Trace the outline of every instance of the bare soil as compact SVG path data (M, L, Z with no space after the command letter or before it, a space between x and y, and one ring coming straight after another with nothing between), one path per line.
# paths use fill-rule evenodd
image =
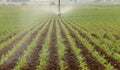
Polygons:
M57 49L58 51L57 44L56 46L57 42L56 29L56 27L55 18L54 21L52 32L50 44L49 53L49 58L48 56L49 59L47 65L46 70L60 70L60 68L59 63Z

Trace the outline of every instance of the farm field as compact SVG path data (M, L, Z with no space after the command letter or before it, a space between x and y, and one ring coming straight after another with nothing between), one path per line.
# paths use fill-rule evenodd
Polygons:
M76 7L68 12L64 13L60 17L56 15L57 14L52 11L53 12L48 12L46 11L44 12L42 7L33 7L29 6L25 7L13 7L1 6L0 9L0 70L120 70L120 17L120 10L119 5L110 5L108 6L84 6Z

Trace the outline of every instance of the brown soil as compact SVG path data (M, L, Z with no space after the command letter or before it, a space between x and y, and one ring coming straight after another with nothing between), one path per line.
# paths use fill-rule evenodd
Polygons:
M10 57L5 63L6 64L3 64L0 68L0 70L10 70L11 69L17 64L18 58L20 58L23 53L24 50L26 50L26 47L32 42L33 36L33 34L29 39L25 41L25 43L19 48L20 49L16 51L15 54Z
M80 68L79 69L79 64L78 60L73 51L71 48L70 42L68 40L63 29L62 28L62 27L59 21L58 20L60 27L61 33L63 40L64 38L64 42L65 44L67 49L66 50L65 58L64 58L66 63L67 63L68 68L65 70L79 70Z
M103 36L103 38L105 38L109 40L111 40L111 39L108 35L108 33L105 33Z
M21 34L21 36L17 38L8 44L4 49L0 50L0 60L2 56L4 54L5 54L13 48L15 44L19 42L19 41L23 39L23 37L29 32L23 32L25 33ZM33 28L30 29L33 30ZM12 39L12 36L11 37Z
M89 51L81 42L77 36L76 38L76 36L72 30L66 25L67 24L63 22L66 27L66 29L67 27L71 35L74 39L77 45L77 47L81 49L82 50L81 54L82 54L84 58L85 56L85 61L86 61L88 65L90 70L96 70L94 69L101 70L106 70L104 69L105 67L101 64L100 64L97 60Z
M23 32L25 33L21 34L21 36L17 38L8 44L4 49L0 50L0 60L2 56L4 54L5 54L13 48L15 44L19 42L19 41L23 39L23 37L29 32ZM32 27L35 27L30 29L31 31L37 26L39 25L37 24L38 25ZM39 29L38 28L38 30L39 30ZM37 31L36 30L36 32L37 32Z
M120 37L116 35L112 35L117 39L115 40L120 40Z
M111 56L107 55L107 53L97 46L94 42L90 41L88 42L93 45L96 50L100 53L100 55L104 56L105 59L107 59L107 61L111 63L114 67L116 69L120 70L120 63Z
M36 46L33 50L33 51L30 56L30 57L27 58L27 66L22 69L23 70L35 70L37 65L39 65L39 54L42 47L44 43L45 39L47 35L50 24L51 23L49 23L46 28L43 32L41 36L40 35L39 40ZM45 23L47 23L46 21ZM51 21L50 20L50 22L51 22Z
M96 38L96 39L100 39L96 34L92 34L90 35Z
M7 41L13 37L18 33L16 32L12 34L5 39L0 41L0 45L1 44Z
M0 50L0 60L2 56L4 54L5 54L13 48L15 44L19 42L19 41L23 39L23 38L27 33L28 32L24 33L19 37L17 38L13 41L8 44L4 49Z
M5 62L6 63L0 66L0 70L9 70L14 68L15 66L16 64L17 66L17 62L20 57L21 57L24 52L25 49L26 51L27 47L28 46L29 46L34 38L35 38L39 30L38 30L34 32L33 32L29 38L30 39L27 39L21 47L17 50L16 50L15 54L14 54ZM39 28L37 29L43 29L41 28L45 25L44 24Z
M59 63L57 49L58 51L58 49L56 45L57 41L56 32L56 27L55 18L54 21L52 32L50 44L49 53L49 59L47 65L46 70L60 70L60 67L58 63Z
M5 39L0 41L0 45L1 44L7 41L18 34L20 31L16 32L12 34ZM30 29L31 30L32 30L39 25L37 24Z
M104 57L107 61L111 63L112 66L114 66L114 68L120 70L120 63L111 56L108 55L105 51L100 48L98 47L100 46L98 46L90 39L77 28L72 25L71 24L72 27L78 31L79 31L80 35L84 38L93 46L94 46L94 49L100 53L100 55L104 56ZM68 21L68 23L69 23L69 22Z

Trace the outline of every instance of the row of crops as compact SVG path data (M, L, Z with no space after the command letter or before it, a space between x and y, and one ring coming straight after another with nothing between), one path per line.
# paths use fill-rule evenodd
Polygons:
M79 24L70 22L70 20L66 19L63 17L60 18L56 17L49 17L49 18L41 20L41 23L36 26L34 26L27 31L22 31L21 33L17 34L7 41L3 43L0 44L1 48L0 49L0 70L11 70L9 69L18 70L36 70L46 70L44 69L51 70L56 70L58 69L63 70L67 69L68 70L72 69L75 70L80 70L78 69L85 70L95 70L95 68L99 69L100 70L112 70L117 69L119 70L120 66L119 67L120 63L119 56L120 58L119 50L117 49L114 47L108 45L106 45L110 43L100 43L104 40L97 35L92 35L87 31L92 29L88 28L84 29ZM107 39L106 42L111 41L106 38Z
M110 7L112 8L108 7L103 8L98 6L98 7L86 7L78 8L73 11L69 13L64 14L63 16L59 17L52 13L45 16L42 16L44 15L38 12L41 10L33 11L37 9L34 8L31 10L28 7L26 11L25 9L27 8L23 7L20 9L16 9L14 6L12 12L8 11L4 12L3 11L8 10L8 8L2 8L2 11L1 10L0 13L6 14L10 13L7 17L7 14L3 20L3 18L4 17L0 16L1 17L0 21L3 21L7 19L5 18L9 18L5 24L1 23L0 28L1 37L0 41L0 70L120 70L120 46L119 41L120 43L119 29L120 25L119 23L120 21L118 20L120 15L119 16L118 10L119 12L118 6ZM106 15L102 15L97 18L100 13L98 10L101 11L113 10L114 8L115 13L110 13ZM77 11L75 10L80 10L78 11L83 13L82 14L76 15ZM22 21L20 22L14 18L18 19L18 16ZM4 30L5 32L7 29L8 33L3 34ZM16 23L15 23L12 18L11 20L10 17L15 19ZM23 11L22 15L21 15L19 11ZM13 17L11 13L15 14ZM82 11L88 10L85 12ZM28 13L28 11L31 11L31 12ZM26 18L21 18L21 17L25 17ZM4 36L5 35L4 39L2 36ZM109 21L105 21L105 20L105 19ZM19 25L17 24L21 24L21 26ZM20 28L18 27L16 26L20 26ZM112 15L111 17L109 16Z

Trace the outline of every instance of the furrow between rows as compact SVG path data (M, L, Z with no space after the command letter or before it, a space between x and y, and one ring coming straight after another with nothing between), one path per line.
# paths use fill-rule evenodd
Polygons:
M65 35L65 31L64 31L62 23L59 22L59 24L61 32L62 37L64 40L64 41L66 48L66 53L64 58L66 63L68 64L66 64L67 66L66 70L79 70L80 69L79 66L78 60L76 56L75 55L74 51L72 50L71 45L66 34Z
M49 57L48 55L49 61L48 59L46 70L59 70L60 68L59 69L60 65L59 67L58 55L57 51L58 52L57 44L56 31L56 25L55 21L56 21L54 17L53 26L51 38L50 45L51 46L47 49L49 49Z
M32 51L29 57L27 57L27 65L23 68L21 69L24 70L35 70L37 65L39 64L39 52L40 52L43 45L45 41L46 35L47 37L48 30L50 25L49 21L50 22L52 21L50 20L49 19L46 23L49 23L49 24L47 24L47 26L39 38L39 42L38 40L36 47L33 49L33 53Z
M77 47L81 49L82 50L81 53L83 56L84 58L85 56L85 59L90 70L95 70L96 69L100 70L104 70L104 66L97 61L97 60L89 51L82 43L79 39L80 38L76 37L75 33L65 24L71 25L67 23L65 23L62 19L62 21L67 29L68 29L70 34L74 39L77 45Z

